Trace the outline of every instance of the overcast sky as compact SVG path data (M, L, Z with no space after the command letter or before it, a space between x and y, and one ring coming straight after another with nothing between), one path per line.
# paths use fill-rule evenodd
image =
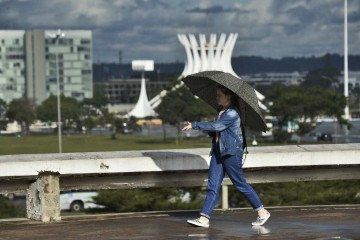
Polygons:
M278 58L286 56L319 56L327 52L343 54L343 28L344 0L241 0L235 1L225 0L221 1L209 0L62 0L0 0L0 29L88 29L93 31L93 44L94 62L118 62L118 50L123 51L123 62L129 62L133 59L153 59L157 62L185 61L185 52L176 35L180 33L239 33L232 56L251 55ZM349 24L349 54L360 54L360 0L348 0Z

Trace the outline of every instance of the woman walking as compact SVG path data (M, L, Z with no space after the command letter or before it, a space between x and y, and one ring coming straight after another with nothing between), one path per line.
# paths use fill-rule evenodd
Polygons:
M221 85L217 89L216 98L217 102L221 107L217 121L209 122L188 122L186 126L182 129L184 131L192 129L197 130L204 130L209 132L209 135L213 136L208 182L208 187L205 200L199 218L186 221L190 224L201 227L209 227L209 221L213 210L217 202L225 172L226 172L237 190L241 192L253 208L258 214L257 220L251 224L254 226L261 226L269 219L270 213L264 207L254 189L244 179L242 166L243 146L243 137L241 129L241 122L237 97L232 91Z

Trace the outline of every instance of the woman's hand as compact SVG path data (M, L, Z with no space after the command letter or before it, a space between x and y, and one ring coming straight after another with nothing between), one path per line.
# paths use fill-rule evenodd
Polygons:
M182 129L182 131L184 131L192 129L192 126L190 122L188 122L187 121L186 126L185 125Z

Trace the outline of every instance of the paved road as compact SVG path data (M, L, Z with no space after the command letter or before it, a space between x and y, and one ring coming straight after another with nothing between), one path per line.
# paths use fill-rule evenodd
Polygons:
M213 218L209 229L194 227L186 223L186 219L196 217L197 212L168 212L156 213L116 214L88 216L63 217L62 222L46 224L22 219L0 220L0 239L39 239L74 239L78 240L89 239L200 239L204 240L213 239L335 239L360 239L360 206L338 207L277 208L270 209L272 216L269 221L264 227L252 228L249 223L256 217L251 210L240 210L216 211Z

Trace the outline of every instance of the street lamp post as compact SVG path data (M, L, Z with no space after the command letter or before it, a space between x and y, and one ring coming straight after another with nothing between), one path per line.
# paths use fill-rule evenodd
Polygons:
M62 139L61 128L62 130L61 123L62 125L61 118L61 109L60 90L59 72L58 53L59 39L65 37L65 33L61 32L61 30L59 29L56 34L48 35L55 40L55 50L56 70L57 90L57 105L58 125L58 139L59 149L59 153L62 153Z
M350 119L349 109L348 100L349 96L348 91L348 23L347 18L348 12L347 0L344 0L344 93L346 100L345 115L345 119L348 120Z

